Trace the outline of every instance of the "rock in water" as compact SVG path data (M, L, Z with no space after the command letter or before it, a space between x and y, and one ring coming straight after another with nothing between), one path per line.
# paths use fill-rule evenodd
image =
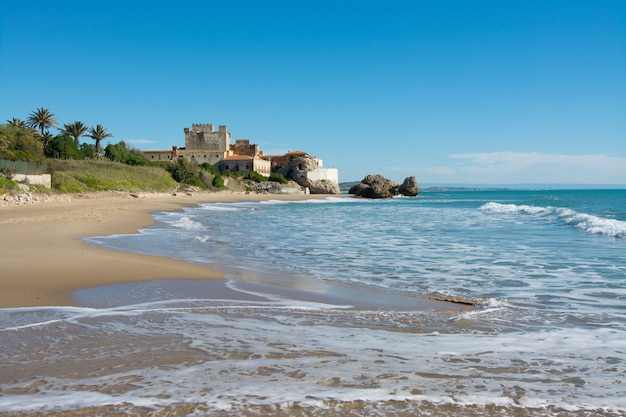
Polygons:
M403 184L399 188L399 193L405 196L413 197L418 195L420 191L418 182L414 176L405 178Z
M419 191L419 187L415 177L407 177L401 185L380 175L367 175L360 183L352 187L349 191L349 193L360 197L376 199L383 198L390 198L397 195L414 196L418 195Z

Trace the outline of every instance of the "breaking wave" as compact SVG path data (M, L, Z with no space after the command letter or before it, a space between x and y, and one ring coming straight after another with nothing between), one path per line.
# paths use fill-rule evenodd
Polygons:
M579 213L568 208L542 207L527 205L504 204L493 202L489 202L480 207L480 211L499 214L517 214L539 216L553 216L554 220L561 221L568 225L574 226L588 233L617 238L626 238L626 222L614 219L609 219L589 214Z

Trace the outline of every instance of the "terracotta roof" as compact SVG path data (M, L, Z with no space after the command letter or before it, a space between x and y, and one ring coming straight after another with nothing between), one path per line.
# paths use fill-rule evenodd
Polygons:
M234 155L232 156L228 156L223 159L226 160L251 160L255 159L255 158L251 156L241 155Z

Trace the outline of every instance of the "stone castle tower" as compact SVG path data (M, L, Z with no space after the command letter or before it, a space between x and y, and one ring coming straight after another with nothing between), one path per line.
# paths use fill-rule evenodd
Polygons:
M192 129L184 128L185 138L185 149L188 151L200 150L205 151L210 151L225 152L229 151L231 138L231 133L229 133L226 126L220 126L216 132L213 124L192 124Z

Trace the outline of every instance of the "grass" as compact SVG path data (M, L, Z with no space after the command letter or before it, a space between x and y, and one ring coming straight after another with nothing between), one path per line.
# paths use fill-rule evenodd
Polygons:
M0 195L5 194L3 193L14 191L18 191L19 187L17 182L0 176Z
M98 191L132 191L159 192L168 191L176 188L178 184L167 171L160 167L148 166L133 166L107 160L55 160L49 167L52 179L52 188L56 191L74 193Z

